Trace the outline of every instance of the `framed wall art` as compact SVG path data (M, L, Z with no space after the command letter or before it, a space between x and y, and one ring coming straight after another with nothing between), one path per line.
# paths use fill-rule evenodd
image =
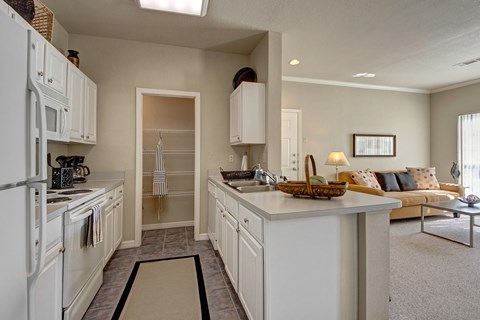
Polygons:
M353 157L396 157L396 135L364 134L353 134Z

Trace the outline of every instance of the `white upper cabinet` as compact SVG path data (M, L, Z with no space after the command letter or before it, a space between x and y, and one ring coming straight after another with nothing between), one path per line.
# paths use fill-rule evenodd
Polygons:
M44 83L45 85L61 94L62 96L66 96L67 92L67 77L68 59L51 45L47 45L45 48L45 70Z
M265 85L262 83L246 82L242 82L234 91L230 96L230 145L253 144L265 144Z
M69 65L69 96L72 115L71 118L71 123L70 140L76 142L83 142L84 123L85 103L85 76L79 69L72 65Z
M70 142L76 142L90 144L96 143L96 116L97 102L96 104L97 93L96 84L87 77L76 67L72 64L69 63L68 67L69 81L69 88L68 93L72 114L71 121Z
M96 131L97 109L97 87L95 83L88 78L86 80L86 95L85 102L86 104L85 111L86 109L85 118L86 121L84 125L85 135L85 141L89 143L96 143Z

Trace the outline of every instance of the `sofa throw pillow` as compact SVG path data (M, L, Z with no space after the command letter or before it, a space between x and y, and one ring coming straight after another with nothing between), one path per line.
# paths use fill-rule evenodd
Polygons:
M354 182L359 185L365 186L376 189L381 189L381 187L376 178L375 174L371 171L367 169L366 170L354 171L352 172L351 177Z
M435 167L429 168L423 168L407 167L407 171L411 173L417 185L417 189L436 190L440 189L440 188L435 172Z
M387 173L375 172L378 181L382 189L383 190L387 192L392 191L399 191L401 190L399 185L398 184L395 174L391 172Z
M395 173L396 178L401 191L405 191L416 190L417 188L415 181L411 172L407 171L408 172L403 172Z

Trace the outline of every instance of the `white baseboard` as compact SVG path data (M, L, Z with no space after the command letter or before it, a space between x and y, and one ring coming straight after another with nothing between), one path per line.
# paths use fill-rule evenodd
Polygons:
M199 234L199 238L196 240L209 240L209 238L208 233L202 233L204 234Z
M128 241L124 241L119 245L118 249L126 249L130 248L139 247L135 245L135 241L134 240L130 240Z
M185 227L194 226L194 221L192 220L190 221L184 221L167 223L151 224L146 225L142 225L142 231L154 230L161 229L171 228L180 227Z

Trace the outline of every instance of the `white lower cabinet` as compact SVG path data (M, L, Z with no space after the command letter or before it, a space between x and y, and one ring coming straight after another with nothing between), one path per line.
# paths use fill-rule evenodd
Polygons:
M219 254L225 266L225 270L231 282L233 287L237 293L247 315L249 320L264 320L264 267L264 249L260 241L263 241L263 220L260 216L243 206L241 202L229 194L224 192L217 187L215 206L215 224L216 246Z
M123 197L120 197L122 198L116 200L115 203L113 211L114 219L113 217L114 223L114 250L118 247L122 240L123 234Z
M246 230L243 226L240 226L238 249L238 295L241 302L247 315L250 320L259 320L263 319L263 263L264 259L263 254L263 248L260 243L253 238Z
M63 312L62 307L62 286L63 264L63 243L59 243L47 252L44 267L37 280L34 289L34 297L35 305L34 309L34 320L61 320Z
M113 254L114 251L113 234L114 223L113 218L113 210L114 204L112 203L107 206L105 210L104 227L104 266L105 266Z
M225 211L225 207L217 199L216 204L216 208L215 212L216 220L216 232L217 249L222 260L224 260L224 250L225 242L224 244L225 226L224 219Z
M122 185L110 191L106 194L107 202L105 210L104 223L104 266L105 266L121 242L123 237L123 185Z
M227 211L225 214L224 224L225 222L224 255L225 271L229 277L233 287L237 292L238 284L237 286L238 280L238 231L239 233L238 225L238 221Z

